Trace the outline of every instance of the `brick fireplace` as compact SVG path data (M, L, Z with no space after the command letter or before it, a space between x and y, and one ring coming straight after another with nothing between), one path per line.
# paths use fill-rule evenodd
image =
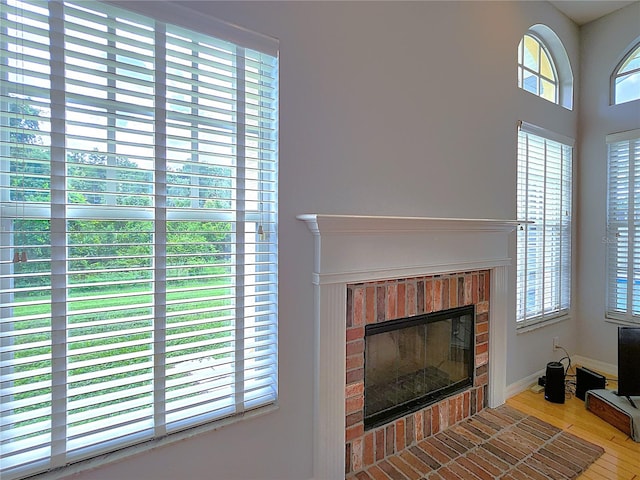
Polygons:
M352 284L347 285L346 323L345 454L345 474L357 472L426 438L439 432L484 408L488 383L489 310L490 300L490 270L474 271ZM473 385L416 411L378 427L366 431L363 423L365 398L364 365L365 326L468 305L475 305L474 353L475 357Z
M510 220L304 214L296 217L306 223L314 238L314 320L315 324L314 427L314 480L334 480L345 476L345 457L348 470L354 471L390 451L462 419L485 406L496 407L505 402L507 305L509 287L509 237L518 222ZM421 310L444 308L445 304L453 305L476 304L476 359L474 384L466 390L390 424L365 432L358 411L363 401L359 376L361 329L374 316L376 321L387 321L403 313L407 317Z

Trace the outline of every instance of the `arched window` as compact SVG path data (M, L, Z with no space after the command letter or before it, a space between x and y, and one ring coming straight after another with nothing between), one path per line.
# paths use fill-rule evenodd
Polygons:
M573 76L568 56L560 38L548 26L537 24L530 27L521 40L518 46L518 86L522 89L571 110L573 103Z
M518 48L518 86L525 90L548 100L554 103L558 103L558 78L556 73L554 64L549 53L541 40L528 32L522 39Z
M618 104L625 103L631 101L640 99L640 43L638 43L622 61L618 65L612 76L612 104Z

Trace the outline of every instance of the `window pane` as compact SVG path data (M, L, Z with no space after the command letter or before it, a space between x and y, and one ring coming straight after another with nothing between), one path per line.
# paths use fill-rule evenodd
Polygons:
M541 49L541 53L540 74L544 77L553 81L555 80L555 76L552 67L551 62L548 55L545 51Z
M540 58L540 49L539 42L535 39L528 35L524 35L524 66L530 69L535 72L539 72Z
M538 76L530 72L525 70L524 73L524 79L523 86L524 90L528 91L537 95L538 93Z
M640 71L635 72L627 75L620 76L615 79L615 103L618 104L640 99Z
M553 83L546 81L548 80L541 79L541 89L540 96L554 103L556 99L556 87Z

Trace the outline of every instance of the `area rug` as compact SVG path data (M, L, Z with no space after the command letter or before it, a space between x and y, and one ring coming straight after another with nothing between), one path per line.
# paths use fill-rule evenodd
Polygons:
M493 480L519 480L526 479L539 480L560 479L564 480L576 478L603 454L604 450L598 446L504 404L496 409L487 409L392 456L388 457L363 471L350 475L347 479L368 480L448 480L452 479Z

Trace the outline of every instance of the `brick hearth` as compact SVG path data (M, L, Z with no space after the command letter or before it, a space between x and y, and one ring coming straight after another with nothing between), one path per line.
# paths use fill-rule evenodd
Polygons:
M486 405L488 381L489 310L490 270L476 271L353 284L347 284L345 423L346 427L345 464L345 474L355 474L377 463L384 462L413 448L419 443L482 410ZM366 325L468 305L475 305L475 369L472 387L380 427L364 431L364 333Z

